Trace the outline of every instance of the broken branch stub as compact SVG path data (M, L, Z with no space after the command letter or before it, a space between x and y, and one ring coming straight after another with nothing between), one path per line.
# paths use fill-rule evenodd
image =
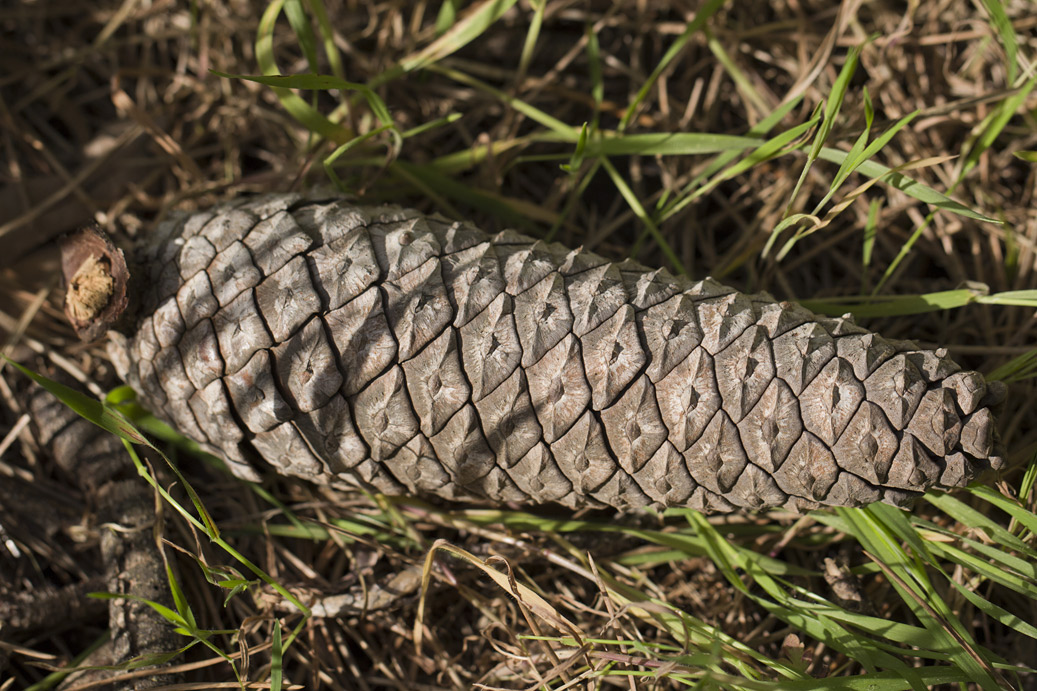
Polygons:
M544 243L509 230L490 237L473 226L394 207L359 207L345 201L307 201L291 194L247 199L165 222L138 255L140 310L128 335L114 334L109 350L116 367L152 410L223 458L240 477L255 479L266 463L278 472L333 486L361 486L383 492L567 506L688 506L712 512L783 507L800 511L820 505L906 504L930 486L960 487L982 471L1003 465L991 408L1004 390L959 367L941 351L920 350L911 342L886 340L843 319L825 318L765 294L745 295L708 279L692 282L627 261L614 263L590 252Z
M95 227L87 227L62 238L60 242L61 260L63 279L66 289L64 308L66 316L82 340L93 340L104 334L120 317L128 306L127 289L129 274L122 251L115 246L107 235Z

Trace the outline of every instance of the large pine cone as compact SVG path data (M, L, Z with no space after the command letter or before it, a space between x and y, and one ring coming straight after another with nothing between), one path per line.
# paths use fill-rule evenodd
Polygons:
M843 319L824 318L766 295L744 295L708 279L694 283L627 261L620 263L507 231L491 236L469 225L394 207L357 207L346 201L310 201L282 194L251 199L167 221L138 256L141 305L129 338L116 334L109 349L119 371L156 413L221 457L242 477L256 478L263 459L279 472L330 485L362 485L379 491L571 506L688 506L708 511L907 502L930 486L960 487L981 471L1002 466L990 404L997 397L977 372L964 372L941 351L920 350L910 342L888 341Z

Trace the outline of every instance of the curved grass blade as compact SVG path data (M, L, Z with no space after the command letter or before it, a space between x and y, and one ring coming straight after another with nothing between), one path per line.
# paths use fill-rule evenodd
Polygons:
M372 112L382 125L394 126L388 107L382 99L367 85L344 80L332 75L310 74L288 75L248 75L232 74L211 70L213 74L226 78L238 79L250 81L281 89L322 90L338 90L357 91L367 100Z
M485 0L465 16L453 22L449 29L429 45L401 60L397 68L392 69L372 80L372 86L380 85L402 74L425 68L456 52L480 36L506 12L516 4L517 0Z
M148 440L120 410L102 403L36 373L4 356L0 355L12 365L56 396L73 410L89 421L121 438L138 471L182 517L204 532L214 542L272 587L308 617L309 609L281 585L224 540L216 524L192 486L168 457ZM160 456L176 475L201 518L197 518L188 511L150 474L134 448L134 444L144 445Z
M350 129L325 117L290 89L274 84L275 93L288 113L311 132L341 145L353 138L354 134ZM265 10L258 27L255 46L256 56L261 72L267 76L278 75L280 72L273 55L273 33L276 22L287 0L274 0ZM212 71L213 73L225 78L235 78L234 75Z
M859 172L871 178L880 178L888 176L884 183L918 200L932 205L941 210L946 211L979 221L1001 225L1003 222L973 210L939 192L900 173L893 173L889 167L873 161L863 161L858 168ZM827 147L823 147L819 154L820 158L841 165L849 154L845 152Z
M82 417L105 430L132 444L141 444L150 446L150 443L120 411L76 390L54 381L37 373L10 359L6 356L0 355L5 361L41 386Z

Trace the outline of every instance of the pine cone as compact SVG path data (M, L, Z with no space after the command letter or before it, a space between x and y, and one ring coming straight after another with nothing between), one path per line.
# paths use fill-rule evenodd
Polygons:
M930 486L960 487L982 471L1003 465L990 406L1001 393L977 373L962 371L944 352L920 350L910 342L886 340L843 319L824 318L766 295L745 295L708 279L693 283L628 261L613 263L593 253L545 243L508 230L491 237L472 226L393 207L358 207L344 201L309 201L283 195L254 198L165 222L139 256L140 307L129 337L115 334L109 350L119 372L153 411L227 461L238 476L257 479L264 460L278 472L333 486L357 485L383 492L564 506L687 506L711 512L783 507L798 511L822 505L857 506L880 500L903 506Z

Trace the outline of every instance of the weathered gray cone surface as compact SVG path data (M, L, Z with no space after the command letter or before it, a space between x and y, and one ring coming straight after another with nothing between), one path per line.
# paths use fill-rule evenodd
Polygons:
M508 230L492 237L473 227L393 207L356 207L345 201L307 201L286 195L255 198L166 222L138 259L144 277L138 321L130 337L114 336L110 350L118 370L155 412L229 462L238 476L255 478L263 460L282 473L321 483L370 487L378 491L572 506L688 506L708 511L907 502L930 486L961 486L982 470L1001 465L987 385L979 373L963 371L941 351L920 350L910 342L886 340L843 319L824 318L766 295L744 295L708 279L693 283L628 261L615 264L593 253L544 243Z

